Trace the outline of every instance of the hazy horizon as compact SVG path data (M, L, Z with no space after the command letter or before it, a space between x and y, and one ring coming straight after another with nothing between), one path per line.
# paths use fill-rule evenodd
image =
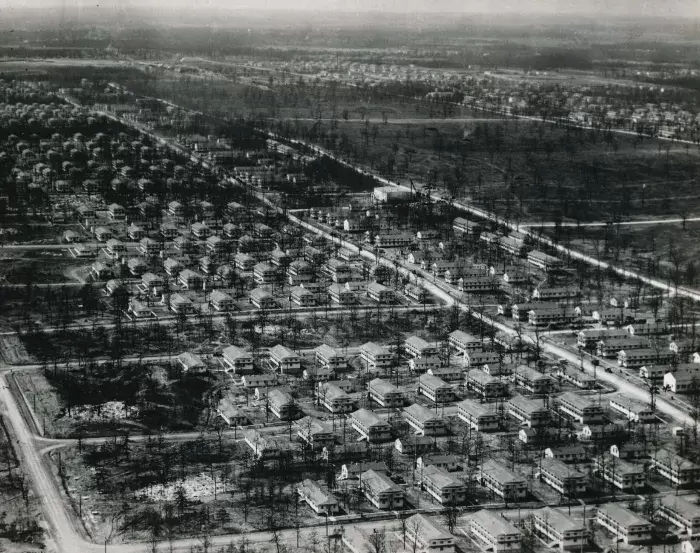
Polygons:
M287 0L260 0L253 2L249 0L137 0L0 0L0 15L10 16L29 11L54 10L96 13L162 11L166 14L171 14L175 11L195 11L201 16L206 16L207 9L213 14L224 11L245 11L253 15L262 11L313 12L320 14L355 12L381 12L407 14L448 14L452 13L482 15L582 15L586 16L700 18L700 1L694 0L639 1L635 0L591 0L585 4L572 0L502 0L498 1L474 0L297 0L291 5Z

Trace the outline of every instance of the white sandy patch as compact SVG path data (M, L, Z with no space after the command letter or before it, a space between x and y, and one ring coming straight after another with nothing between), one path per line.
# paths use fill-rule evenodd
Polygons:
M118 420L124 420L138 415L138 409L132 406L128 408L123 402L117 401L110 401L100 405L84 405L72 408L70 418L77 420L90 422L91 421ZM67 411L64 416L68 417Z
M176 497L178 488L182 488L187 499L192 500L213 496L215 483L210 474L206 473L201 473L200 475L187 477L183 480L179 480L163 485L157 484L137 491L135 496L157 501L173 501ZM228 486L219 480L216 480L216 489L217 493L224 493L228 491Z

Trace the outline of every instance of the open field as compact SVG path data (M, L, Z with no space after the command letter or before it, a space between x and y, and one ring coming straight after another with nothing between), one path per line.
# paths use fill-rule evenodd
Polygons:
M471 110L457 106L432 105L370 90L305 82L292 77L287 79L253 73L247 76L245 70L238 70L243 76L233 76L228 70L219 70L206 78L176 74L170 71L152 68L149 74L151 78L117 79L119 83L135 93L167 99L175 103L213 115L225 115L233 120L238 117L289 120L314 118L343 120L369 117L376 120L417 119L447 117L467 117L473 114Z

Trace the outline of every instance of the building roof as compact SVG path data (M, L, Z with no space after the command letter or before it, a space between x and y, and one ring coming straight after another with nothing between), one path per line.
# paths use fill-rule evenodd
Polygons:
M640 525L650 525L651 523L645 519L639 516L634 512L615 503L609 503L598 506L598 512L602 512L601 511L624 527Z
M416 403L404 408L403 412L408 414L419 422L424 424L429 421L438 421L442 422L444 420L432 410L418 403Z
M422 469L422 479L431 481L434 485L440 489L447 487L461 486L465 485L461 481L445 470L434 465L428 465Z
M234 422L242 417L246 418L243 411L237 401L236 395L227 394L218 402L217 409L221 416L225 419L229 425L232 420Z
M349 398L350 396L336 384L332 383L324 383L320 385L320 390L326 400L331 400L341 398Z
M313 296L312 292L306 288L302 286L296 286L292 288L291 287L290 293L298 297L301 296Z
M203 368L206 366L204 362L200 356L196 354L189 352L184 352L178 355L176 359L188 370Z
M663 495L660 501L661 505L675 511L685 518L691 519L700 517L700 506L689 501L680 496L672 495Z
M457 407L462 409L473 416L477 417L484 416L496 416L497 414L492 404L487 404L481 403L472 399L465 399L458 403L457 402Z
M528 380L532 381L545 379L547 380L551 380L551 377L540 372L531 367L525 365L521 365L516 368L515 373L516 374Z
M655 459L668 464L674 469L679 469L683 470L692 469L700 469L700 466L693 462L676 454L669 450L664 448L665 449L659 449L653 457Z
M377 282L372 282L367 285L367 290L368 292L372 292L378 294L382 292L389 291L391 291L391 289Z
M391 353L387 347L381 345L374 342L367 342L360 347L361 351L373 356L380 355L385 355Z
M541 465L541 469L559 479L569 478L574 477L578 478L584 476L582 472L558 459L554 458L542 458L540 461Z
M361 474L360 479L364 487L369 489L373 494L377 494L385 492L402 492L402 489L397 485L387 476L372 469L370 469Z
M379 418L373 411L363 408L354 411L351 415L352 419L357 421L366 428L377 426L389 426L387 422Z
M583 445L577 444L569 444L571 445L553 446L546 448L551 451L553 455L585 455L585 449Z
M411 346L419 350L421 350L434 347L435 346L422 338L418 336L413 335L406 338L405 343L407 346Z
M520 530L506 519L487 509L483 509L470 516L471 520L477 523L482 527L492 536L520 534Z
M558 396L559 403L565 402L571 405L576 409L581 410L597 406L597 404L592 400L590 396L584 396L577 394L573 392L566 392Z
M686 368L679 368L674 371L666 373L665 377L673 378L676 383L680 383L689 384L695 379L699 388L700 386L700 375L697 370L693 370Z
M548 411L548 409L543 405L541 400L527 398L521 395L515 395L508 400L508 402L522 411L527 415L531 415L537 412Z
M409 530L413 529L417 529L419 534L425 542L429 542L433 540L450 540L454 541L454 538L450 532L440 524L436 522L432 519L422 514L415 514L407 519L406 526Z
M199 279L201 280L203 279L202 275L197 272L190 269L184 269L179 273L178 277L185 280L191 278Z
M249 295L251 299L261 300L266 299L273 299L271 292L267 289L263 287L259 287L250 291Z
M306 416L294 422L294 424L298 432L306 436L313 436L317 434L332 434L332 430L325 425L323 421L311 416Z
M467 379L478 383L482 385L486 385L495 382L502 382L505 386L505 383L499 380L495 377L487 373L480 369L472 369L467 372Z
M425 436L416 434L411 434L405 437L396 438L395 443L400 443L406 445L434 445L434 438L429 436Z
M458 456L454 454L428 453L422 455L420 459L423 466L445 464L458 464L459 460Z
M257 263L254 267L254 271L257 272L273 271L273 272L277 271L277 267L274 265L268 262L259 262L261 263Z
M493 460L488 460L483 463L482 468L483 473L487 474L502 484L526 482L524 478L518 475L498 462Z
M387 380L380 378L375 378L369 382L369 389L379 394L385 395L391 393L400 393L400 391L394 384Z
M287 392L279 388L275 388L270 390L268 394L268 400L270 404L275 406L280 407L288 405L292 405L294 401L291 395Z
M534 512L535 516L545 521L558 532L561 533L573 531L582 531L586 529L583 523L577 521L561 512L549 507L545 507Z
M188 298L178 293L176 293L171 296L170 300L170 304L173 305L192 305L192 301Z
M131 268L143 266L146 266L146 263L142 258L138 257L132 257L127 261L127 265Z
M337 295L346 294L355 294L352 290L347 289L344 284L335 283L331 285L327 288L328 293Z
M243 382L247 385L254 383L274 383L277 379L275 375L267 373L262 373L260 374L256 374L244 375L242 378Z
M290 358L294 359L298 359L298 355L290 349L283 345L279 344L271 348L269 352L271 358L281 360L285 360Z
M598 459L598 463L610 467L614 467L615 472L619 475L622 476L629 474L643 474L645 471L644 466L630 462L612 455L608 451L599 456Z
M232 345L225 348L222 352L223 357L231 361L242 358L248 359L252 359L252 354L246 350L240 347Z
M310 479L306 479L299 483L297 488L301 494L308 498L313 503L318 506L329 505L336 505L339 503L332 494L323 490L318 483Z
M423 386L434 389L441 388L447 388L452 389L452 387L446 382L443 379L433 375L428 374L420 376L420 385Z
M619 405L633 413L638 413L651 410L650 405L629 397L620 393L609 395L609 401L612 406L613 402Z
M327 359L338 358L345 358L345 356L338 350L326 344L322 344L315 348L315 352L323 357Z

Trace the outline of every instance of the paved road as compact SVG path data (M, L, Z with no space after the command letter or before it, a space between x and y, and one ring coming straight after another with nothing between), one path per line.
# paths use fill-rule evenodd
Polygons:
M97 249L106 247L106 243L98 242L76 242L74 243L58 243L36 244L3 244L0 248L0 253L4 250L11 251L58 250L69 250L79 246L91 248L96 251ZM140 244L125 242L123 244L127 247L136 248Z
M323 307L307 308L277 309L267 311L266 315L269 320L281 319L289 316L296 317L302 317L309 316L315 313L330 318L347 315L354 311L358 316L367 312L374 313L378 310L385 311L393 310L394 312L423 311L430 312L443 306L437 305L426 305L424 309L422 305L376 305L374 306L357 306L353 308L345 308L331 307L327 309ZM147 326L151 324L168 325L177 323L177 317L173 315L169 315L156 318L142 318L130 320L125 319L122 326ZM235 321L244 321L257 320L259 316L259 311L249 311L247 312L217 312L212 314L212 321L222 321L230 314ZM91 329L95 326L91 322L69 324L65 327L49 327L41 328L42 332L50 333L65 330ZM98 325L106 329L112 329L116 324L112 322L104 321ZM11 336L16 335L17 331L1 331L0 336Z
M682 224L685 222L696 222L700 221L700 217L690 217L686 218L669 218L623 221L618 221L614 222L610 221L574 222L556 222L548 221L544 222L520 223L520 228L543 228L568 227L578 228L579 227L605 227L609 225L620 226L636 226L668 224Z
M5 374L0 374L0 401L3 416L12 428L17 440L16 448L21 459L22 468L29 477L37 495L40 499L44 515L51 529L51 536L55 541L58 550L67 553L79 552L90 553L99 553L99 546L91 544L85 541L81 529L74 524L74 520L68 513L68 509L57 487L56 481L51 474L50 470L35 447L34 438L29 427L23 418L16 401L8 386Z

